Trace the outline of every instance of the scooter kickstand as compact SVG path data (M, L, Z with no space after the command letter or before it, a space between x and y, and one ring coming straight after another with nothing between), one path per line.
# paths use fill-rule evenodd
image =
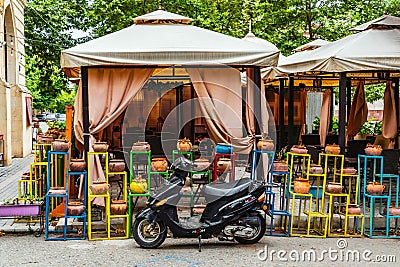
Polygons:
M201 247L202 243L201 239L201 235L198 236L199 244L199 252L201 252Z

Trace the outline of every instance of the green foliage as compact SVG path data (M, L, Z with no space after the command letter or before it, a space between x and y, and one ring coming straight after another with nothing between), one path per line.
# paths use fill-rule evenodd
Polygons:
M312 127L314 128L318 128L320 125L320 118L316 116L313 120L312 123Z
M55 128L58 129L62 131L66 129L66 122L64 121L65 122L59 121L55 121L53 122L49 121L50 122L47 122L48 127L49 125L49 129Z
M339 122L337 118L335 117L333 117L332 120L332 133L334 134L338 134L339 128Z
M370 119L371 120L366 121L361 127L359 130L359 134L372 134L370 135L374 134L375 126L375 121L374 121Z
M41 110L62 111L65 104L71 104L74 97L75 87L70 85L66 77L60 69L60 52L64 49L89 40L120 30L133 24L133 18L155 10L161 5L164 10L180 14L194 19L192 25L241 38L247 33L250 21L254 35L269 41L274 44L286 55L291 54L293 49L305 43L317 38L333 41L350 34L349 29L355 26L378 17L385 12L392 15L398 15L400 8L400 0L349 0L345 1L329 0L276 0L272 1L258 0L112 0L74 0L68 1L46 0L27 0L25 11L26 65L26 79L27 87L33 92L34 108ZM381 98L382 87L372 87L366 91L368 101ZM79 39L72 39L72 29L87 31L91 36Z
M378 135L382 134L382 121L377 121L376 123L375 121L374 131L374 135Z
M62 92L69 93L74 90L74 86L71 86L67 78L60 69L60 55L62 50L78 43L79 41L72 38L71 30L82 28L83 23L86 18L85 12L87 4L86 0L59 1L53 0L27 0L25 11L25 18L26 58L26 84L33 96L33 105L35 109L44 110L59 111L60 105L63 110L64 107L60 104L63 103L62 99L55 100Z

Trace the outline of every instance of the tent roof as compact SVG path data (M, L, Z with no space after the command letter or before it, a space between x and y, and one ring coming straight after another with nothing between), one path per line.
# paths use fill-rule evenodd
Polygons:
M369 29L373 27L378 27L382 26L391 27L395 27L399 28L400 26L400 18L393 16L388 15L384 15L380 17L371 21L367 22L356 27L352 28L352 30L357 31L363 31Z
M288 57L284 63L278 65L279 70L288 73L295 73L311 71L330 72L350 72L373 71L398 71L400 67L400 48L399 44L400 36L400 28L370 28L370 29L351 35L321 47L315 50L296 53Z
M275 45L270 42L269 42L264 39L256 37L250 30L249 33L241 40L245 40L253 43L262 45L266 48L272 51L279 51L279 50Z
M275 66L278 60L279 50L268 47L264 45L250 42L219 33L186 24L191 19L167 12L159 10L135 19L136 24L121 30L62 51L61 56L61 66L68 76L76 76L81 66L129 65L146 66L152 65L163 66L186 64L216 64L262 66Z
M193 19L176 14L170 12L164 11L159 9L153 12L134 18L134 19L135 24L154 23L175 23L188 24L193 21Z
M329 43L331 42L325 40L319 39L317 39L305 44L304 44L300 46L293 50L296 52L301 52L307 50L312 50L320 47Z

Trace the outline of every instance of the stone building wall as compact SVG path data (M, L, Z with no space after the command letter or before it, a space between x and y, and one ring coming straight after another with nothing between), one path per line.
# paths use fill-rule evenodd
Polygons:
M6 161L6 165L11 164L11 157L25 157L31 153L32 139L32 130L31 126L28 122L26 101L30 94L29 90L25 87L25 70L24 27L24 9L26 4L26 0L0 0L0 42L1 44L0 53L0 134L4 134L4 140L5 146L4 157Z

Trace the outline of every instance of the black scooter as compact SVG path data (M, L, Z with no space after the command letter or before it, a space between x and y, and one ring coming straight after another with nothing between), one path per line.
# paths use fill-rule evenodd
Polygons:
M183 157L179 157L172 165L173 174L170 178L149 200L146 208L138 213L132 227L133 235L136 242L143 248L156 248L163 243L167 235L167 226L175 237L186 238L198 238L199 242L199 251L201 251L201 239L217 237L221 240L235 240L242 244L253 244L259 241L264 235L266 228L266 223L264 218L255 208L261 207L264 201L265 195L265 185L259 182L248 179L241 179L232 183L220 184L211 184L204 187L204 194L207 204L202 216L193 216L188 219L180 222L177 213L177 206L178 202L182 196L181 189L184 185L188 173L194 165L191 161Z

